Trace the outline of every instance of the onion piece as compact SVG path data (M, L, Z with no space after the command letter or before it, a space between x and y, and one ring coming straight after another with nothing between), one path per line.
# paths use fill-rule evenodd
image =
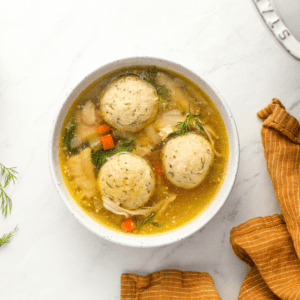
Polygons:
M156 132L153 126L154 125L150 125L146 127L145 130L147 134L150 138L152 142L152 145L155 146L162 142L162 140L159 134L157 133Z

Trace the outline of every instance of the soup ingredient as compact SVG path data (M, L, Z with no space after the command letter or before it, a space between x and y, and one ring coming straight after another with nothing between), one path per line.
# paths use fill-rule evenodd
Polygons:
M91 198L96 196L97 187L96 186L96 178L94 172L94 167L91 160L92 159L91 152L91 148L86 148L78 154L73 156L67 161L65 171L71 178L71 179L76 185L78 189L78 193L82 193L83 197Z
M165 174L169 181L175 185L182 188L189 189L194 188L200 184L205 178L214 160L214 156L211 144L201 135L193 133L189 133L184 135L175 137L167 142L162 151L162 161Z
M102 121L102 119L100 116L99 110L96 109L95 105L92 101L88 100L90 101L85 102L85 104L79 107L75 114L76 126L74 133L75 133L75 136L72 142L78 140L77 147L78 147L79 140L82 143L89 142L94 139L98 137L97 130L99 126Z
M103 147L104 151L105 150L113 149L115 147L112 135L110 134L108 135L102 136L100 137Z
M99 126L97 130L98 132L98 134L102 135L108 133L110 131L110 127L106 124L103 124Z
M155 82L155 78L158 72L158 70L155 66L152 68L148 68L148 78L144 78L155 87L157 92L159 101L166 104L169 99L170 92L166 86L164 85L160 85L156 83Z
M162 227L162 223L161 223L154 221L154 217L156 216L157 212L156 210L156 212L152 212L147 216L141 219L139 223L136 219L136 224L137 230L138 232L141 228L141 227L147 224L152 224L154 226L158 227Z
M100 101L100 105L101 113L106 122L110 124L113 127L121 131L128 132L136 132L144 128L154 120L157 114L158 108L158 97L155 88L149 83L135 75L129 75L127 76L123 76L111 82L106 89Z
M158 213L158 215L162 215L165 212L169 205L170 204L177 198L177 195L175 194L171 194L169 195L168 195L166 199L164 199Z
M84 124L89 126L96 125L97 125L97 115L95 105L91 100L88 100L82 108L81 116L81 120Z
M157 90L158 97L160 102L162 102L166 103L169 98L170 93L168 89L165 85L155 85L155 86Z
M97 151L92 153L92 161L95 166L99 168L112 156L119 153L130 152L132 152L135 148L135 139L137 138L135 138L131 140L120 140L115 149L107 150L100 149Z
M72 152L73 150L72 146L71 145L71 141L73 140L74 136L74 132L76 128L76 122L73 118L70 123L70 124L69 128L66 127L65 129L64 138L63 140L68 150L68 151Z
M187 112L188 112L191 102L189 98L180 85L176 79L173 79L165 73L163 72L158 72L155 78L156 83L161 86L165 86L165 88L169 91L169 95L170 101L174 101L181 109L182 111Z
M134 221L132 219L128 219L122 223L121 226L122 230L125 232L134 231L132 230L136 229L136 225Z
M152 124L148 126L145 129L145 131L148 136L151 140L152 147L153 147L161 143L162 141L162 140L159 134L157 133L156 132Z
M182 135L187 133L194 128L196 128L198 127L200 131L204 130L204 125L196 118L198 118L202 115L200 114L193 114L191 111L190 106L189 108L189 112L183 122L177 122L179 123L175 126L179 127L179 129L173 132L172 135Z
M89 144L91 148L94 152L97 151L103 147L102 144L101 139L100 141L99 137L97 137L95 138L90 140L89 143Z
M130 210L134 210L143 207L149 200L154 193L155 185L155 177L151 168L145 159L136 155L129 153L125 153L120 155L115 155L108 160L101 168L98 177L98 185L101 192L102 196L109 199L117 205ZM105 208L105 201L104 206Z
M16 174L18 174L15 167L10 168L6 168L3 164L0 163L0 167L1 175L5 175L4 182L4 184L0 183L0 189L1 207L2 213L6 218L8 211L11 212L12 206L12 201L10 197L7 194L4 189L8 186L11 181L15 184L15 180L17 179Z
M14 230L7 234L4 234L0 239L0 246L2 246L2 245L11 241L11 239L18 229L18 226L16 226Z
M127 218L131 217L132 216L146 215L158 209L160 207L156 205L155 205L151 207L138 209L136 210L132 210L126 209L118 205L107 197L104 197L102 198L103 202L103 206L108 210L114 213L114 214L123 215Z

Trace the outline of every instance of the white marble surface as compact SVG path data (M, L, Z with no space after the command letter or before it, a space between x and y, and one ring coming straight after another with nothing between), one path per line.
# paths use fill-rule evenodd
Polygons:
M119 279L122 272L133 272L142 275L165 268L210 272L222 299L236 299L242 282L249 268L235 256L229 243L229 232L231 228L251 218L280 212L266 167L260 136L261 121L256 117L256 112L268 104L273 96L281 99L291 113L300 119L300 62L290 57L266 29L251 0L227 0L105 1L39 1L35 0L27 1L0 1L0 162L8 166L17 166L20 174L17 184L9 189L13 202L12 214L5 219L0 216L0 235L11 230L18 224L20 229L10 243L0 248L0 299L6 300L65 299L119 299L120 286ZM105 63L120 58L142 55L162 57L182 64L207 78L222 94L233 112L240 136L241 156L238 178L232 192L225 205L213 220L203 229L184 241L166 247L153 249L133 249L114 245L102 240L82 227L70 214L56 192L48 167L48 142L50 125L58 106L70 90L83 76Z

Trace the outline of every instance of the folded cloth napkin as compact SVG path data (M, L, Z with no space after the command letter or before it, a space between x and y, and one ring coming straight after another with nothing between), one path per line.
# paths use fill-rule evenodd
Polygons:
M131 274L122 274L121 279L121 300L137 299L142 300L146 299L149 300L168 300L172 299L189 300L196 299L219 300L221 299L216 291L212 277L208 273L192 272L184 272L176 270L165 270L153 273L146 276L142 276Z
M285 108L278 99L273 99L272 103L257 114L264 121L261 133L268 168L278 200L284 215L277 215L254 218L232 229L230 235L230 241L234 251L239 258L250 265L252 269L246 277L242 285L239 296L239 300L269 300L283 299L287 300L300 299L300 168L300 124L296 119L286 112ZM214 286L213 280L209 274L196 272L183 272L176 270L165 270L144 276L129 274L122 274L121 281L121 300L130 299L148 300L189 299L221 299Z
M252 269L245 279L241 288L239 296L240 300L251 299L300 299L300 179L300 123L286 111L284 107L278 99L273 99L271 104L257 114L264 121L261 133L268 170L272 180L276 195L280 205L283 215L277 215L255 218L248 221L231 230L230 239L233 249L238 257L250 265Z

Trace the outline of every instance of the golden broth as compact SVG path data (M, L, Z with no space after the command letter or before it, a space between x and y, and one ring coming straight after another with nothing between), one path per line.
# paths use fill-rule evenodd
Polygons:
M177 194L177 198L168 207L164 214L154 218L162 227L157 227L150 224L146 224L137 232L136 230L131 233L125 234L158 234L175 229L190 222L206 210L215 198L219 191L223 183L226 174L229 149L227 134L225 126L221 116L215 105L202 89L201 89L190 80L180 74L158 67L158 71L163 72L170 76L179 80L192 101L191 105L200 109L203 116L203 122L209 124L218 137L215 141L215 149L223 155L221 157L215 156L213 165L204 181L197 187L190 190L176 187L166 179L164 175L157 179L156 191L150 202L150 204L163 197L163 193L167 190L168 192ZM148 68L154 66L147 66L143 67L136 66L118 70L100 78L87 87L77 98L66 116L62 129L60 139L59 153L60 165L64 181L71 195L84 212L97 222L115 231L122 232L120 224L126 219L124 216L117 215L104 208L97 212L91 199L83 199L74 183L66 170L66 162L69 158L69 154L65 149L63 141L64 132L65 128L74 116L79 104L83 103L88 100L98 103L105 86L114 79L122 75L129 74L135 74L143 77L147 75ZM160 161L160 148L145 157L152 167L156 161ZM183 109L176 104L170 101L169 109ZM136 133L137 136L146 134L143 129L141 132ZM99 191L97 197L101 198Z

